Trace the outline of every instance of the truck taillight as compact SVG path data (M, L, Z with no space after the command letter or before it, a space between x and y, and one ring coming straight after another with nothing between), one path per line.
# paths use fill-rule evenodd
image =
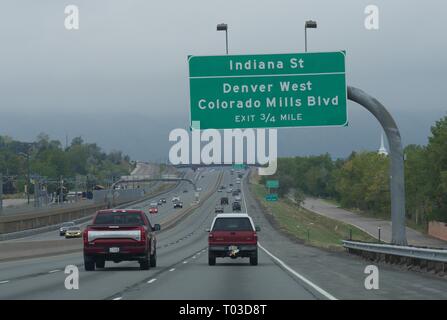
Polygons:
M254 231L253 236L254 240L258 241L257 240L257 233L255 232Z
M213 234L211 231L209 234L209 239L213 238Z
M87 245L88 243L88 230L84 230L83 235L83 241L84 245Z
M146 235L146 231L144 227L140 227L140 240L141 242L145 242L147 240Z

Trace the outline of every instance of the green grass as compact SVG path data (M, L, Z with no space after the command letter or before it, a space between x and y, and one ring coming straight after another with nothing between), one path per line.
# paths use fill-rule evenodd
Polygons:
M334 250L339 250L343 249L341 240L349 239L350 230L352 230L352 239L360 241L377 242L374 238L357 228L348 224L319 215L297 206L287 199L280 199L276 202L269 202L264 199L267 192L264 186L252 182L250 185L251 192L261 203L278 224L281 230L307 244L322 248Z

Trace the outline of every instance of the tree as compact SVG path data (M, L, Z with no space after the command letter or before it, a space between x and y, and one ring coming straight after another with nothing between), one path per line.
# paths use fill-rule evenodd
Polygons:
M294 194L293 196L295 201L298 206L301 206L303 203L305 199L305 195L303 191L302 190L298 188L299 189L295 189Z
M429 138L429 142L427 146L428 181L430 197L433 203L433 217L440 220L447 221L447 191L446 186L447 158L447 117L445 117L435 123L435 125L431 128L431 135Z

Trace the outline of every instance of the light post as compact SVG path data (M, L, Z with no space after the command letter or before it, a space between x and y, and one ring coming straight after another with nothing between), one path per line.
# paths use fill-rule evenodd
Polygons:
M226 53L228 56L228 25L224 23L222 23L217 25L217 31L225 31L226 37Z
M307 52L307 30L308 28L312 28L316 29L317 27L317 22L315 21L309 20L305 22L305 52Z
M30 157L29 153L20 152L19 155L20 155L26 158L27 162L27 202L29 205L30 201L30 166Z

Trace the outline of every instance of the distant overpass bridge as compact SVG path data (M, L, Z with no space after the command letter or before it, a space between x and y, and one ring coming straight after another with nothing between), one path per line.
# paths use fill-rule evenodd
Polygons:
M117 181L112 184L111 188L113 191L117 185L129 183L134 183L153 182L157 181L170 182L176 182L185 181L191 184L194 188L194 190L197 190L196 183L191 179L180 177L177 178L171 177L162 178L164 177L157 178L147 177L138 177L132 178L132 176L128 176L131 178L123 177Z

